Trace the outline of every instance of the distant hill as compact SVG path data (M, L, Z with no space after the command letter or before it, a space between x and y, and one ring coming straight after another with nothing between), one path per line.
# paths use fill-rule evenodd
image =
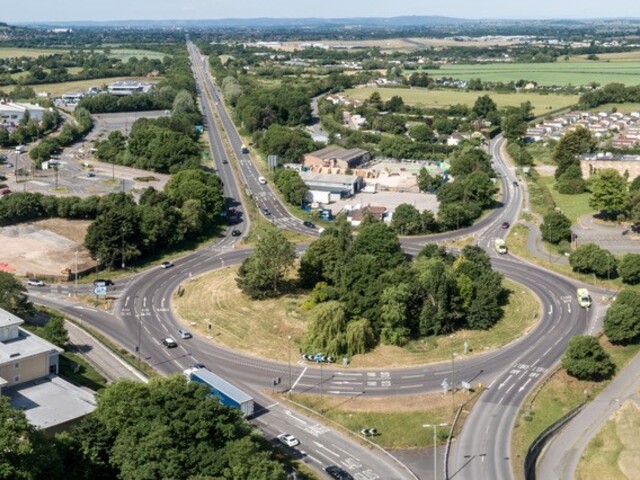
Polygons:
M458 25L468 23L475 23L479 21L458 18L438 16L400 16L387 18L379 17L329 18L252 18L242 19L238 18L197 20L133 20L111 21L80 21L58 22L30 22L18 23L22 25L52 27L126 27L150 28L167 27L197 28L220 27L293 27L308 26L312 27L331 26L337 27L344 26L364 26L395 27L420 26Z

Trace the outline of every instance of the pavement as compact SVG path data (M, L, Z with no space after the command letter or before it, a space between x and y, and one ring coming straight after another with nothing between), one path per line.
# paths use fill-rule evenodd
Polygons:
M65 326L69 332L70 342L69 350L74 353L78 354L84 358L102 374L110 382L121 379L127 379L137 381L146 381L146 377L137 371L121 359L94 337L86 331L72 322L66 321Z
M589 214L579 218L576 224L572 228L573 232L578 235L578 241L581 246L587 243L594 243L616 255L620 255L628 253L638 253L640 250L640 236L630 231L629 227L620 224L604 223L593 216Z
M640 396L638 392L640 388L640 354L637 354L624 370L619 373L610 384L575 417L548 443L540 457L536 470L537 478L567 480L573 479L582 453L593 437L600 431L604 424L625 401L631 400L640 405Z

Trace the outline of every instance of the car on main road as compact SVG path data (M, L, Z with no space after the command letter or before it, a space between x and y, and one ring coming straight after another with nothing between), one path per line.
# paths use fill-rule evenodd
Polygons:
M174 348L178 346L177 342L173 339L171 337L167 337L162 340L162 344L168 348Z
M96 286L113 286L114 284L114 282L110 279L97 279L93 281L95 287Z
M347 472L341 468L335 465L331 465L325 468L325 472L335 479L340 480L352 480L355 478Z
M42 280L35 278L31 278L33 279L28 279L27 284L30 286L36 286L40 287L45 286L45 284Z
M192 335L188 330L184 329L177 329L178 333L182 339L187 339L192 338Z
M315 226L312 222L308 221L304 221L303 224L306 227L313 229L315 228Z
M513 185L514 187L518 187L519 186L517 181L513 181Z
M269 216L271 213L268 208L264 207L266 208L263 208L263 212L265 216Z
M11 163L7 163L6 166L6 168L12 168L14 165Z
M510 227L510 223L505 221L505 222L502 223L501 228L504 229L508 229Z
M235 237L240 236L242 232L241 231L236 229L231 232L231 235Z
M86 178L92 178L96 176L94 172L88 172L86 176L88 177Z
M170 261L166 261L161 264L161 266L164 270L165 269L173 267L175 265Z
M289 447L294 447L300 444L300 441L292 435L287 433L283 433L279 435L278 434L277 438L280 443Z
M190 368L199 369L205 369L207 368L205 364L201 363L196 363Z

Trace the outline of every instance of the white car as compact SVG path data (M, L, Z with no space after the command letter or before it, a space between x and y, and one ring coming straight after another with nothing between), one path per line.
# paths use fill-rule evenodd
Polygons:
M283 433L279 435L278 434L277 439L284 445L290 447L294 447L300 444L299 440L292 435L287 433Z
M30 286L36 286L40 287L45 286L44 282L42 280L36 279L29 279L27 283Z
M188 330L184 329L177 329L178 333L182 339L188 339L192 338L192 335Z

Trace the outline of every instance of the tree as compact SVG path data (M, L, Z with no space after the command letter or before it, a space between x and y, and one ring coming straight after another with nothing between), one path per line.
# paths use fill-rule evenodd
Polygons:
M629 290L623 290L617 296L613 304L608 309L604 319L604 333L612 343L626 344L633 343L637 343L640 339L640 293Z
M573 131L566 133L557 145L554 154L554 159L558 166L555 173L556 180L571 166L579 166L579 162L578 155L591 152L595 149L597 143L588 130L580 126Z
M434 133L432 129L427 125L422 123L413 126L409 130L409 135L415 140L419 142L425 142L429 143L434 141Z
M165 188L165 192L167 196L177 208L182 208L188 200L195 200L199 202L201 214L206 221L206 226L211 226L218 222L224 209L223 185L221 180L217 175L201 170L184 170L172 176Z
M284 197L287 202L293 205L301 206L307 195L309 189L296 170L290 169L277 169L274 178L276 185Z
M303 348L308 351L316 352L320 352L325 355L337 356L345 352L346 341L345 340L345 332L347 324L347 314L344 305L337 301L330 301L317 305L310 313L310 325L303 341Z
M559 212L553 211L543 216L543 222L540 228L543 239L551 243L556 244L564 240L570 240L571 232L570 228L571 226L571 222L568 217Z
M571 339L561 362L562 367L565 368L568 374L580 380L592 380L596 381L608 378L614 373L615 367L609 356L604 350L595 337L587 336L576 336Z
M397 266L404 261L404 254L397 236L396 232L382 222L373 222L367 225L361 225L359 233L350 246L349 254L350 258L359 255L374 255L384 270Z
M396 113L402 112L404 108L404 103L403 98L397 95L393 95L384 105L384 108L387 112Z
M497 106L495 102L494 102L489 95L484 95L477 98L472 109L473 113L474 113L479 117L486 118L489 114L493 112L497 112Z
M289 128L275 124L270 126L258 142L259 148L267 155L277 155L279 164L290 163L299 163L303 154L313 151L315 148L315 144L308 132L298 128Z
M269 226L261 232L252 256L244 260L238 272L236 280L239 288L246 294L253 298L260 299L276 296L281 293L286 276L295 261L295 247L276 226Z
M615 277L617 270L617 260L609 251L601 248L595 244L589 243L579 247L570 254L569 263L574 271L587 274L592 273L600 278Z
M177 116L185 114L190 114L199 112L198 110L193 97L191 93L185 90L181 90L176 95L172 105L172 115Z
M594 175L590 177L587 183L591 195L589 199L589 205L596 210L604 212L609 217L624 210L625 202L627 196L628 186L627 180L614 169L604 169L599 171Z
M337 238L323 234L320 238L311 243L309 247L305 252L300 261L299 275L302 286L313 287L319 282L325 281L334 284L338 282L337 273L337 269L339 265L341 255L339 251Z
M21 318L26 318L34 313L34 308L31 302L28 301L27 290L25 286L13 275L7 272L0 270L0 307Z
M636 284L640 283L640 254L627 254L623 256L619 266L619 272L622 279L624 283L631 284Z
M412 294L408 284L403 284L387 286L382 293L380 306L381 334L381 341L390 345L403 346L408 342L411 332L408 323L409 319L408 304Z
M431 176L426 168L422 167L418 174L417 181L420 191L425 192L432 192L437 191L443 182L443 177L439 175Z
M57 315L52 315L43 328L41 332L43 338L57 346L64 349L69 341L69 335L64 325L64 318Z
M457 178L468 175L476 171L482 171L489 176L495 176L491 163L491 158L485 151L466 144L451 160L450 174Z
M345 338L346 348L346 353L351 356L365 353L376 345L376 336L369 320L362 318L349 321L346 328Z

